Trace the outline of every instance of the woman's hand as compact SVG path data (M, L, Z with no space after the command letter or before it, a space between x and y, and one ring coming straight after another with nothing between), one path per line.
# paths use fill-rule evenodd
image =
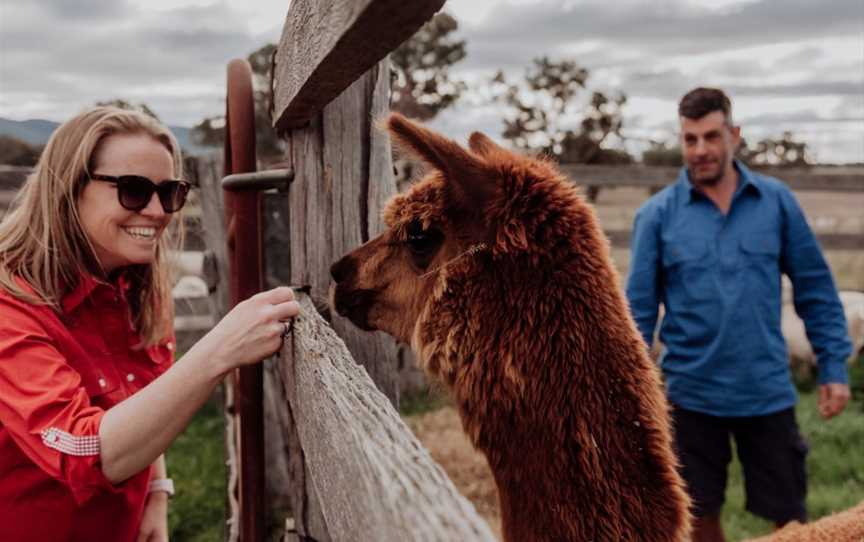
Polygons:
M281 347L283 334L287 325L286 321L299 314L299 305L294 299L293 289L286 287L277 288L257 294L238 304L201 340L218 357L225 371L239 366L257 362L271 355Z
M138 537L136 542L168 542L168 526L167 522L168 502L168 494L161 491L156 491L148 494L144 510Z

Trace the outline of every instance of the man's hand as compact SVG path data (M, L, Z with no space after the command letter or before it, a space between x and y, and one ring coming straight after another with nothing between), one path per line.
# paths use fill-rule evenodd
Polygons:
M847 384L833 383L819 385L819 395L817 405L818 410L822 417L826 420L842 412L850 398L850 389Z

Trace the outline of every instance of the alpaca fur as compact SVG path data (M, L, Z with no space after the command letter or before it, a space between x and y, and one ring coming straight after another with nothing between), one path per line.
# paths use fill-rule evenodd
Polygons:
M853 507L853 508L824 517L812 523L803 524L796 522L792 522L770 535L750 540L750 542L864 542L864 501Z
M382 330L413 346L424 369L451 389L465 430L475 446L486 455L499 490L504 538L508 541L682 541L689 535L689 503L672 450L667 406L659 376L631 317L610 258L609 247L591 207L549 161L513 154L477 132L470 137L469 150L394 113L385 123L395 141L429 164L432 171L405 194L395 196L383 211L387 231L344 257L330 269L335 281L332 301L337 311L365 330Z

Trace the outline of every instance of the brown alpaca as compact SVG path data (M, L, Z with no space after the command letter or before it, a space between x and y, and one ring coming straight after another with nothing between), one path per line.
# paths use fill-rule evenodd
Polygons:
M332 267L335 309L363 329L384 331L413 346L424 369L445 383L455 399L464 427L474 445L486 455L499 489L504 538L508 541L681 541L689 532L688 500L672 453L667 407L660 380L631 317L610 259L608 245L591 208L551 163L510 153L477 132L470 137L470 151L394 113L386 122L394 139L428 163L434 170L404 194L395 196L383 212L388 231L345 256Z
M750 542L864 542L864 500L862 502L849 509L824 517L813 523L802 524L797 522L791 522L770 535L750 540Z

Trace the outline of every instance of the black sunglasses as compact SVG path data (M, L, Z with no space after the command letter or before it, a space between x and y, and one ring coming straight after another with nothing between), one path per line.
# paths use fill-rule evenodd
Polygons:
M185 203L191 186L188 182L180 180L165 180L157 184L145 177L134 175L111 176L107 175L94 174L89 176L93 180L108 182L115 184L118 190L118 200L125 209L132 211L140 211L148 205L155 191L163 208L166 213L172 213L181 209Z

